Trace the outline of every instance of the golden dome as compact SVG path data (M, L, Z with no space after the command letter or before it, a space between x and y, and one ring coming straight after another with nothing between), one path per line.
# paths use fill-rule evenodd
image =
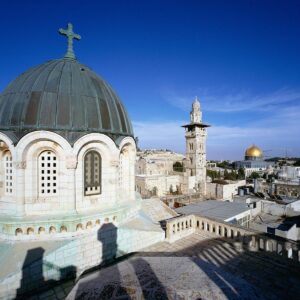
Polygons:
M246 149L245 154L246 157L262 157L263 155L263 154L262 150L258 147L254 145L252 145L252 146Z

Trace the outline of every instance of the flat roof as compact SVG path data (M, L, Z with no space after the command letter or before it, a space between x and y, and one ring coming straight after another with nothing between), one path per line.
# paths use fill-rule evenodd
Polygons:
M201 216L219 219L224 221L242 213L250 210L246 203L240 203L224 201L212 200L205 201L191 204L175 209L176 213L187 215L191 214L195 214Z

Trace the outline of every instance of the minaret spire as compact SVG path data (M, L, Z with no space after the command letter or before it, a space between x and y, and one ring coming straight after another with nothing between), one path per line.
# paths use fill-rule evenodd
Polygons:
M68 39L68 46L67 51L64 57L67 58L76 59L75 54L73 50L73 39L81 40L81 36L73 32L73 25L70 23L68 23L68 25L67 29L63 29L61 28L60 27L59 32L61 35L65 35Z
M192 110L190 114L191 118L191 123L201 123L202 121L202 113L200 109L200 103L197 96L196 96L194 101L192 105Z

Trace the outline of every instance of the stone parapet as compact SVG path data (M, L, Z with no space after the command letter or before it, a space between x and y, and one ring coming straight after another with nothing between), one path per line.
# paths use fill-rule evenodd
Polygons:
M130 205L124 205L117 208L102 211L98 213L78 214L74 213L74 215L50 217L45 216L33 218L16 218L4 217L0 218L0 239L13 241L26 240L48 240L50 236L52 239L70 238L72 236L80 234L80 232L90 230L91 228L98 227L103 224L111 222L115 224L119 224L135 216L140 207L137 202Z
M274 253L295 261L300 263L300 243L275 236L271 236L266 234L236 225L205 217L193 215L188 215L184 216L176 217L166 221L166 239L170 244L182 238L198 232L204 232L214 237L231 239L236 245L242 249L246 247L248 251L263 251L274 252Z

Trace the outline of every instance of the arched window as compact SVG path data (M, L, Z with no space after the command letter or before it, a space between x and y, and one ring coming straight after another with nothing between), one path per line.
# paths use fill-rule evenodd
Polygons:
M55 154L51 151L44 151L39 155L38 160L38 167L39 189L39 196L52 196L57 195L57 181L58 183L57 176L58 169L57 162L57 158Z
M7 151L4 156L4 161L5 179L5 194L7 195L11 195L13 190L12 170L12 156L10 152L8 151Z
M100 194L101 192L101 157L99 153L95 151L90 151L85 155L84 162L84 194L88 196L89 195L93 195Z

